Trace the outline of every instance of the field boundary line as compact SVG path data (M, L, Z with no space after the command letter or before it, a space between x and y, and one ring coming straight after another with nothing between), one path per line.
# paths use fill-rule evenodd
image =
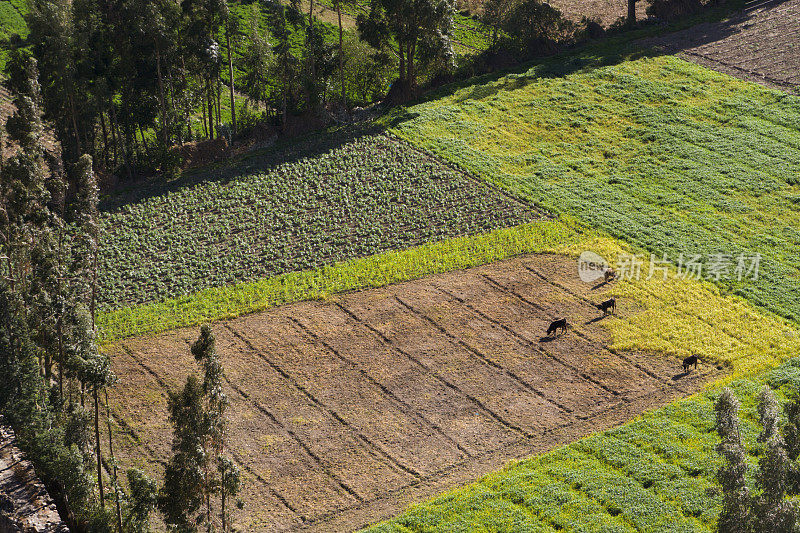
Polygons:
M443 430L440 426L423 415L397 396L385 386L373 378L354 362L343 355L315 333L307 326L303 324L294 317L288 317L300 330L315 341L319 343L326 349L359 373L391 400L400 406L410 414L412 418L416 418L431 428L462 453L469 457L471 454Z
M508 376L516 383L525 389L531 392L557 407L562 412L570 414L572 411L549 398L545 394L533 387L514 372L506 368L494 361L479 350L471 346L462 340L453 335L442 326L426 314L407 303L395 295L394 298L403 306L424 320L432 325L452 343L460 346L473 356L478 358L482 363ZM525 429L525 436L529 438L534 436Z
M301 516L288 502L285 497L281 494L273 487L268 484L264 479L245 463L241 459L237 457L235 450L231 449L231 453L238 464L240 465L252 475L260 482L266 486L268 490L292 512L299 517ZM162 378L133 354L133 352L128 346L123 343L122 347L130 356L135 361L154 377L158 383L168 394L171 390L166 381ZM166 462L157 458L157 456L153 458L162 464L166 464Z
M655 380L663 384L677 389L683 392L688 392L674 383L670 383L668 379L660 376L651 370L636 362L618 351L605 345L602 349L628 363ZM539 278L552 285L568 293L574 298L594 306L594 303L587 298L575 293L567 287L547 279L538 272L530 267L526 264L522 263L524 268ZM509 292L529 305L536 305L531 302L509 288ZM575 329L575 334L587 340L592 340L589 336Z
M243 335L226 324L225 327L231 331L235 337L245 344L249 351L265 362L284 379L288 381L290 385L298 390L321 411L346 428L366 449L370 455L377 458L392 468L405 472L415 478L420 478L421 474L412 468L402 464L389 453L348 423L337 413L322 402L284 370L264 355Z
M152 460L164 466L166 465L166 461L160 458L148 443L141 439L141 438L138 434L122 416L115 414L114 409L110 409L112 419L120 429L134 439L135 443L143 447Z
M493 411L482 402L456 385L451 383L437 372L423 363L417 358L396 346L394 342L370 324L353 313L348 309L338 302L333 303L355 321L373 334L385 346L410 360L416 365L424 370L442 384L466 398L488 414L489 417L507 428L512 430L521 435L525 436L525 431L521 428L512 423L507 421L502 417Z
M526 209L531 211L539 216L538 220L545 219L554 220L558 218L556 214L551 213L544 208L531 201L525 200L513 194L508 190L487 179L483 179L455 163L435 153L429 151L408 140L396 136L390 132L381 133L392 142L403 146L423 156L432 158L441 165L461 175L467 180L478 186L485 187L489 189L503 197L507 200ZM530 222L536 222L536 218Z
M546 350L533 341L502 323L490 317L467 302L456 295L448 291L437 286L435 288L464 306L475 314L505 331L514 337L521 345L531 347L535 351L554 360L563 366L571 370L584 380L605 391L613 395L624 399L624 395L599 381L580 369ZM498 283L497 287L502 287Z
M305 521L302 514L290 504L284 496L268 483L269 482L243 461L239 455L235 450L229 450L235 461L260 483L265 486L272 495L277 499L290 511L298 517L301 521Z
M696 57L709 62L718 64L722 66L747 75L762 79L774 85L788 89L796 89L799 85L788 82L772 78L772 77L759 72L757 72L742 68L736 65L728 63L719 59L715 59L700 53L694 52L690 50L680 50L678 54L684 54L688 56Z
M342 490L358 501L363 501L363 498L356 493L351 487L330 470L326 462L313 451L294 431L278 420L279 419L258 401L250 397L251 396L237 386L225 375L224 378L231 388L248 401L258 410L266 416L293 438L306 453L322 468L322 472L338 484Z
M535 445L537 436L554 434L588 422L589 420L606 415L613 415L615 411L631 407L633 403L618 402L605 408L589 414L586 419L580 418L573 418L562 424L546 429L531 437L523 437L471 457L465 458L434 472L427 474L407 485L393 489L374 498L309 521L304 524L304 529L320 524L331 522L339 515L346 512L365 508L379 501L387 499L410 488L416 487L425 482L433 482L454 470L478 459L482 459L490 455L505 452L515 447ZM655 391L668 399L660 405L666 405L671 402L686 397L686 393L674 389L670 391L684 394L677 399L666 390ZM513 453L513 457L522 458L536 457L547 451L531 453L527 451L521 454ZM652 396L652 391L635 396L632 401L638 401ZM553 446L546 451L556 450L568 443L564 442ZM466 481L457 483L459 487L471 482ZM507 464L514 459L506 459L503 464ZM362 525L361 527L368 527L373 521ZM579 439L571 437L570 443ZM586 435L594 432L590 431Z

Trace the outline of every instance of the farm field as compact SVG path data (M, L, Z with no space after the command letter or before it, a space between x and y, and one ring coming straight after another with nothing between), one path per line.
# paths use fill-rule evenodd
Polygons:
M533 67L529 71L464 87L395 113L391 119L394 133L552 212L571 216L674 264L696 258L706 266L714 258L725 258L728 277L720 275L719 286L783 317L800 321L800 273L795 259L800 253L799 225L800 107L799 98L743 82L670 56L648 57L621 62L619 57L585 53L568 61L561 59ZM758 258L758 280L740 280L733 274L737 257ZM702 277L715 272L701 269Z
M186 177L178 183L166 184L107 199L102 220L101 299L105 308L118 308L194 293L202 289L257 279L399 248L407 248L430 241L483 232L540 218L537 212L396 139L380 134L334 143L330 135L270 151L262 157L244 159L239 166Z
M676 532L713 532L721 505L721 497L714 477L721 461L714 450L719 440L714 428L714 404L720 388L715 388L647 413L620 427L593 435L548 453L508 465L502 470L484 477L473 484L413 507L397 518L367 530L372 533L435 531L531 531L535 532L580 531L626 532L643 531ZM745 448L751 454L760 447L755 441L760 430L755 400L764 383L779 389L778 396L784 401L800 388L800 360L793 359L773 370L728 384L740 400L741 437ZM752 464L757 459L751 455L747 461Z
M307 527L325 532L353 529L387 517L408 504L469 481L504 465L508 460L542 452L592 432L619 424L639 413L695 391L723 372L710 363L685 376L673 354L614 348L615 327L638 328L636 316L650 322L651 305L644 293L618 285L595 287L577 280L574 258L543 253L377 289L340 294L321 302L303 302L216 324L218 347L225 368L231 417L229 450L246 474L245 511L238 514L239 525L250 530ZM112 390L112 407L121 426L116 447L120 461L156 470L169 453L170 427L166 418L166 390L178 388L195 364L187 346L198 333L193 327L151 337L128 339L110 347L115 372L127 386ZM741 353L786 331L772 324L761 332L743 315L735 352ZM618 316L601 319L591 303L619 290ZM548 323L558 316L566 316L575 328L555 339L542 338ZM707 294L720 311L734 311L735 303Z
M644 41L641 45L648 46L653 45L685 59L739 78L784 90L794 91L800 84L800 44L796 38L800 33L800 0L787 0L782 2L757 3L753 8L742 11L723 21L703 23L681 31Z

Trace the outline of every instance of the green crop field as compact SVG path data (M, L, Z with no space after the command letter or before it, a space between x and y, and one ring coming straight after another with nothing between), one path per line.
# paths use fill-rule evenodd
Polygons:
M300 270L464 234L473 234L528 221L537 216L525 207L445 166L438 161L389 136L365 136L336 146L330 145L332 137L314 137L307 143L293 143L289 150L276 149L257 159L246 159L236 168L190 177L179 183L142 191L115 207L120 197L109 200L102 220L101 291L104 308L122 307L189 294L203 289Z
M17 34L24 38L28 35L27 25L24 18L27 14L28 8L27 0L0 0L0 40L7 40L12 34Z
M567 214L674 263L700 255L702 262L719 253L734 257L761 255L758 281L722 280L721 286L785 317L800 321L800 273L797 262L800 252L800 99L722 75L672 57L643 58L607 66L583 66L601 63L606 59L586 56L535 66L526 72L480 83L396 112L392 119L394 133L528 200L559 213Z
M721 462L714 449L719 440L714 428L713 402L720 390L715 388L708 392L685 399L648 413L618 428L599 433L548 453L515 463L470 485L411 508L399 517L367 530L373 532L471 531L524 531L529 532L580 531L627 532L714 532L721 505L721 495L714 477ZM760 445L756 443L759 427L755 398L764 383L780 388L779 397L784 399L800 391L800 359L793 359L779 367L754 378L742 379L729 384L741 401L742 439L750 455L748 462L754 465Z

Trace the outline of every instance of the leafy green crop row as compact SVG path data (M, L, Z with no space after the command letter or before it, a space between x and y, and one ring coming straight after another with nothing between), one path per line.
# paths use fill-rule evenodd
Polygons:
M8 39L12 34L17 34L24 38L28 33L27 24L24 18L28 10L27 2L23 0L0 0L0 39Z
M713 402L719 392L716 388L648 413L618 428L599 433L553 451L515 463L472 484L411 508L399 517L371 528L371 532L476 531L504 532L508 531L549 532L560 530L582 532L713 532L721 504L721 495L714 477L720 463L714 448L719 441L714 428ZM756 377L736 381L730 385L742 402L742 438L751 454L757 451L758 420L754 401L763 383L780 388L781 398L800 392L800 359L793 359L776 369ZM755 456L748 459L755 464Z
M202 289L261 278L292 271L311 269L343 260L413 246L450 237L483 232L532 220L536 215L527 208L470 179L400 141L381 135L358 138L333 148L319 150L312 156L273 150L261 161L244 160L239 176L216 171L214 179L199 177L194 185L144 191L138 200L115 207L109 203L102 217L101 298L104 308L116 308L193 293Z
M675 262L681 255L762 254L758 281L724 280L721 286L787 318L800 322L800 233L800 99L730 78L670 56L627 61L611 66L577 69L562 58L555 63L455 91L443 97L413 106L400 114L393 132L523 197L559 213L569 214L616 237ZM575 64L597 62L597 57L577 58Z

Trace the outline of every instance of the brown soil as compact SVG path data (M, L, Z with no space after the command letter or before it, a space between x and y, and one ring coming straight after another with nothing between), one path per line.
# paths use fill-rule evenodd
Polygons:
M669 53L675 53L688 60L733 76L783 90L795 91L800 83L800 0L788 0L781 2L751 3L751 7L722 22L701 24L685 30L657 38L641 41L644 46L657 46Z
M597 21L604 27L608 27L615 23L619 18L627 16L627 3L623 0L553 0L549 2L553 7L559 9L565 18L573 21L578 22L585 17ZM645 3L641 2L637 4L637 18L644 18Z
M619 353L608 348L609 336L602 321L622 320L637 311L630 301L618 300L618 316L601 318L591 302L600 300L607 288L580 283L573 260L558 256L537 254L373 290L341 294L322 302L303 302L216 324L217 346L225 367L230 422L229 451L243 470L245 508L234 515L239 528L250 531L347 531L390 517L409 504L463 484L503 466L507 461L551 449L587 434L622 423L644 411L692 393L718 372L681 374L679 360L652 353ZM116 451L125 467L134 462L159 476L169 452L170 430L166 415L166 390L177 389L197 366L189 352L189 344L199 333L195 328L126 341L113 350L113 366L121 381L113 392L113 408L118 422ZM566 317L573 326L565 335L552 339L542 337L551 319Z

